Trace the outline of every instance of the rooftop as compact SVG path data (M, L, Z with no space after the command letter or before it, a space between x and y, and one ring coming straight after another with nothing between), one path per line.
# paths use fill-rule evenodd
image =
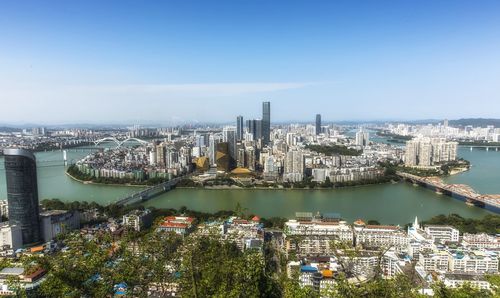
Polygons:
M24 273L24 268L18 267L9 267L5 268L0 271L0 275L20 275Z

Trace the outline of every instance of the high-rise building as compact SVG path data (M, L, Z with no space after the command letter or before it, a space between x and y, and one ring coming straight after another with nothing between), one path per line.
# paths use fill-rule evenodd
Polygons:
M436 138L433 139L429 138L416 138L406 142L405 161L405 165L410 166L421 166L426 167L435 165L437 163L453 161L457 159L457 154L458 142L448 142L444 139Z
M237 132L235 127L224 127L223 130L223 142L227 142L229 147L229 154L232 160L236 162L236 153L237 155L236 148L236 136Z
M255 119L251 120L247 120L247 132L253 135L253 140L257 141L257 140L262 138L262 133L263 121L259 119Z
M359 146L364 147L368 145L369 143L369 133L361 128L356 134L356 145Z
M243 138L244 134L243 117L244 116L238 116L237 119L237 126L236 131L237 137L237 141L241 141Z
M245 152L245 159L247 164L247 168L252 171L255 171L256 165L256 153L254 147L253 147L249 146L251 147L246 147Z
M245 159L245 150L240 143L238 147L237 145L237 167L241 167L242 168L246 166Z
M291 150L285 155L284 174L284 180L286 180L294 182L298 182L303 180L304 173L305 167L305 161L304 156L301 151L297 150Z
M270 112L271 114L271 109L270 102L263 102L263 106L262 127L262 137L264 145L267 145L270 141L270 127L271 117Z
M317 114L316 117L316 122L315 126L316 135L319 135L321 132L321 114Z
M22 149L4 149L6 177L9 220L10 223L21 227L23 244L28 244L38 242L41 240L40 234L39 207L37 181L36 158L30 151Z
M166 165L166 148L164 145L160 144L156 146L156 165L160 166L161 167L165 167Z
M230 169L230 163L229 146L227 142L220 142L216 144L216 152L215 161L217 166L217 170L222 171L228 172Z

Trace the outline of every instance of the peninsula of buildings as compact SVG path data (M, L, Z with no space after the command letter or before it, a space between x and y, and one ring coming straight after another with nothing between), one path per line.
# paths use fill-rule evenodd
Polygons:
M125 136L110 136L95 141L96 144L112 141L116 143L116 148L99 150L79 161L68 169L69 174L81 180L103 183L152 184L189 174L190 178L181 182L179 186L223 188L306 188L343 186L386 182L398 179L392 171L387 171L388 166L398 166L403 164L416 170L429 170L436 174L443 174L443 166L452 165L454 169L468 166L457 162L457 144L443 139L413 140L417 145L410 143L406 150L392 144L370 141L370 131L366 128L341 127L330 124L323 126L320 114L316 115L314 124L271 125L271 102L263 102L262 119L244 120L242 116L236 116L236 125L217 128L194 129L187 131L180 129L155 130L136 128L127 132ZM137 139L145 136L153 137L151 141Z

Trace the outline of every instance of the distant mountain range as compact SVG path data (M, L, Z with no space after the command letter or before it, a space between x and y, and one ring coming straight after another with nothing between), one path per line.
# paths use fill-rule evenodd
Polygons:
M485 127L491 125L495 127L500 127L500 119L479 118L466 118L462 119L454 120L449 120L449 125L454 126L465 126L470 125L476 127Z

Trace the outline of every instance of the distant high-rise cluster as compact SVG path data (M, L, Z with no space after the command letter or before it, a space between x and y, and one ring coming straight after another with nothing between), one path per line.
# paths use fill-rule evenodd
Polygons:
M369 143L369 132L367 131L365 131L361 128L356 134L356 145L359 146L364 147L368 145Z
M237 120L237 141L243 141L241 140L250 141L256 141L261 140L263 145L269 144L270 140L270 102L263 102L262 119L252 119L246 120L246 131L244 130L243 125L243 117L238 115Z
M427 167L435 165L439 163L452 161L457 159L457 154L458 142L449 142L441 138L417 138L406 142L405 163L406 166L416 166Z

